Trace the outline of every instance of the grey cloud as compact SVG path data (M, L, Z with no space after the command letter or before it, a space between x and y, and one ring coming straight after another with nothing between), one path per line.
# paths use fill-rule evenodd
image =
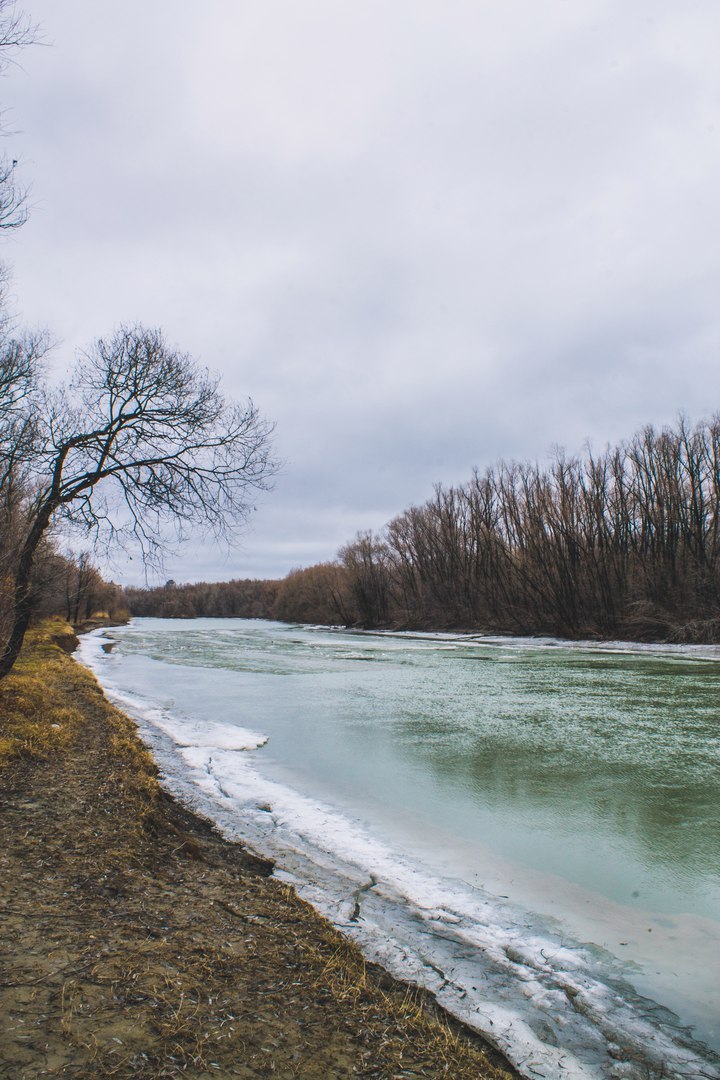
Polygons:
M331 0L183 3L94 5L40 1L30 5L55 45L28 55L2 88L23 131L7 145L32 176L38 211L5 251L15 270L17 305L31 324L48 323L65 342L56 364L62 368L73 349L124 320L160 323L170 337L221 373L229 393L249 395L278 422L277 441L287 468L229 562L205 554L172 564L175 578L238 576L234 568L267 575L332 556L341 542L430 495L433 481L459 481L500 457L543 457L555 442L577 451L588 436L597 446L630 434L640 423L669 423L680 408L698 418L719 407L717 290L720 169L720 74L711 45L720 31L720 11L708 0L682 11L669 2L507 3L498 6L418 0L343 6Z

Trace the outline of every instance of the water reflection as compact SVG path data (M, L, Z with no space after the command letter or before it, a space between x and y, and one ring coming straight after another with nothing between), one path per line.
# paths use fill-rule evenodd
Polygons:
M438 679L422 678L422 709L405 700L396 717L392 734L405 753L421 759L447 792L463 790L480 807L553 835L601 838L616 849L633 849L643 865L662 868L674 880L689 874L705 878L720 874L720 726L717 701L720 672L715 664L628 655L577 655L558 649L546 652L519 649L514 655L464 654L434 660Z

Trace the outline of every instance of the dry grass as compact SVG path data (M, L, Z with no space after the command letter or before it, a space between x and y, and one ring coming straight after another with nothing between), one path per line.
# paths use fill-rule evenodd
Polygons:
M476 1046L468 1047L468 1031L437 1007L430 995L416 987L406 986L402 995L398 994L398 983L387 979L392 992L383 989L383 980L377 967L369 967L357 946L335 931L337 947L326 961L319 955L318 993L330 993L335 1002L342 1002L359 1015L367 1012L376 1017L382 1014L388 1026L386 1032L402 1033L403 1037L411 1041L415 1056L425 1057L432 1070L426 1074L453 1077L459 1074L457 1070L477 1068ZM488 1070L487 1076L507 1079L507 1074L500 1070Z
M0 769L18 758L45 759L68 745L72 737L73 728L83 721L79 709L69 706L66 691L57 691L56 680L59 672L66 667L66 656L58 642L63 635L74 638L72 627L60 620L50 620L42 626L29 632L22 653L11 674L0 683Z

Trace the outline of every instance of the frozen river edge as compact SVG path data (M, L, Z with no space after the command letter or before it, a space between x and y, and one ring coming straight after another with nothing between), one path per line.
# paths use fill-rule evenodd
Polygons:
M369 837L356 837L350 849L344 843L347 821L329 809L260 776L252 766L252 751L262 744L262 736L233 727L210 738L188 737L187 723L105 683L108 697L134 717L161 770L166 788L194 810L216 822L225 835L276 861L277 873L362 948L368 958L381 964L396 977L428 988L446 1009L490 1040L526 1077L614 1078L720 1077L717 1061L682 1030L672 1014L631 992L610 958L559 937L528 914L490 897L483 901L421 871L397 861L393 852ZM103 679L101 631L83 640L82 659Z

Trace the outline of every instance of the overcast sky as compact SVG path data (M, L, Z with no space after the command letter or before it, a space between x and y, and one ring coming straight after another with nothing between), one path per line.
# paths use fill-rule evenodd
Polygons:
M3 147L32 187L33 217L0 251L14 269L13 302L27 324L49 327L60 343L54 364L70 366L76 349L125 322L160 325L169 339L221 374L228 394L251 398L277 425L276 448L285 465L272 494L264 496L241 545L227 558L201 542L168 562L167 573L178 581L285 575L291 568L333 558L343 542L431 495L434 481L459 482L502 457L544 459L555 443L577 452L588 437L598 449L647 423L668 424L683 409L694 421L720 410L720 6L717 1L489 0L182 0L25 0L48 46L25 51L0 88L12 134ZM113 568L117 580L138 580L138 562Z

